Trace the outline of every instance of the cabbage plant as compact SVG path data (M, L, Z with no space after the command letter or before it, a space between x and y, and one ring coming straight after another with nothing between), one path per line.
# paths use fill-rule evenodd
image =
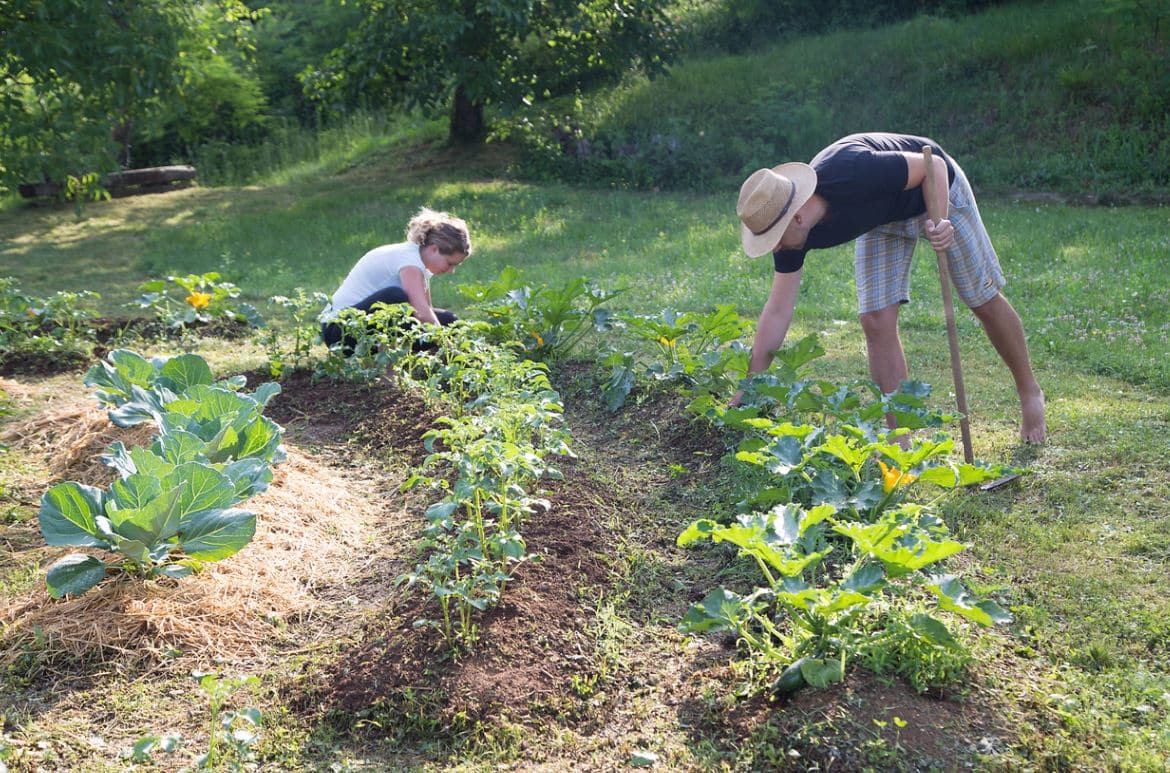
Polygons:
M122 442L112 443L102 460L123 476L106 490L73 482L59 484L43 494L39 516L42 533L48 545L88 547L113 553L112 559L77 553L65 556L48 569L47 584L53 597L85 593L113 570L143 577L185 577L204 562L220 560L236 553L253 538L256 516L234 506L266 489L272 477L271 466L285 459L280 426L260 413L270 399L281 391L278 384L263 384L252 395L235 391L244 383L242 378L216 383L205 360L195 355L149 360L129 350L116 350L87 373L86 383L96 387L99 400L110 407L110 419L119 426L132 426L150 419L159 430L148 446L127 449Z
M38 517L42 533L48 545L85 547L112 552L116 556L108 561L87 553L70 554L48 567L47 584L52 597L81 594L93 587L112 571L121 571L141 577L158 576L177 578L188 575L202 562L222 560L236 553L252 540L255 530L255 514L232 507L242 499L230 476L205 464L190 462L173 467L163 475L136 473L116 481L106 490L70 481L56 485L43 494Z

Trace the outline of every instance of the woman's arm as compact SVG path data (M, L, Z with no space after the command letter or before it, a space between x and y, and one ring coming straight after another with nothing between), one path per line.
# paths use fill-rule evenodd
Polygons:
M440 323L431 305L429 293L422 271L415 266L406 266L400 270L399 274L403 289L413 309L415 315L420 321L438 325Z

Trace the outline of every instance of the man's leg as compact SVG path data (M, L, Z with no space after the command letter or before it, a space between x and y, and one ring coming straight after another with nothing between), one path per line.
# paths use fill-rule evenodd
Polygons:
M894 392L907 377L908 369L898 330L898 316L900 304L895 303L875 311L860 314L860 321L866 340L869 369L871 377L885 393Z
M896 390L907 377L908 371L906 360L898 331L898 315L901 304L895 303L877 310L860 314L860 320L866 339L867 356L871 378L885 394ZM902 435L896 440L905 450L910 447L909 435ZM897 425L894 414L886 414L886 426L893 430Z
M1011 372L1021 404L1021 437L1025 442L1042 443L1046 438L1045 398L1033 372L1022 324L1016 311L1002 294L997 294L991 301L971 309L982 325L990 341Z

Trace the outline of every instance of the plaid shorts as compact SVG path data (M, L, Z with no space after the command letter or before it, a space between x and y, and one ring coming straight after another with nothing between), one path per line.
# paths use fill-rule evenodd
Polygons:
M855 273L860 313L876 311L896 303L901 304L910 302L910 271L912 258L917 241L926 238L924 216L885 224L859 237L856 242ZM947 252L949 273L956 293L968 307L978 307L992 300L1005 285L1005 279L996 254L981 218L967 177L953 160L956 176L949 190L949 219L954 228L955 243Z

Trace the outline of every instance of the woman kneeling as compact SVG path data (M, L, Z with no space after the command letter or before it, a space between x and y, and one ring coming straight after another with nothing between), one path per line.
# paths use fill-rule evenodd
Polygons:
M323 340L330 348L341 341L347 355L352 354L356 341L350 336L345 336L342 327L334 321L342 309L352 308L367 312L377 303L389 304L410 303L415 318L424 323L447 325L455 321L455 314L432 307L429 283L431 276L453 272L472 252L468 227L462 219L423 207L410 221L406 230L407 242L376 247L363 255L350 271L320 316Z

